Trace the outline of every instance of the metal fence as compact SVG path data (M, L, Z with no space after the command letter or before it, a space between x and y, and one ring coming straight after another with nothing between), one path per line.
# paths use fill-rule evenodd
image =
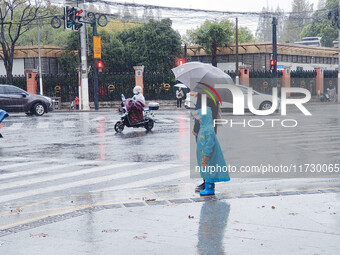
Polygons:
M274 84L274 80L272 77L272 72L268 71L250 71L249 74L249 81L250 85L253 89L262 93L271 94L272 94L272 89ZM281 80L282 72L279 71L278 74L277 82L277 86L281 86Z
M324 91L328 90L327 89L327 88L332 89L335 87L338 95L338 81L337 76L338 78L338 74L337 70L325 70L324 73Z
M131 97L133 88L135 85L135 76L134 72L122 72L120 73L99 73L98 77L99 95L99 101L115 101L121 99L121 94L123 94L127 97ZM172 73L152 73L144 72L144 96L149 100L160 100L175 99L176 90L173 86L176 82L176 81ZM44 75L43 80L44 94L51 97L61 97L62 102L71 102L78 94L78 74L59 75ZM94 100L93 76L91 73L88 80L89 82L89 96L90 102ZM40 80L38 76L36 80Z
M312 97L316 95L316 87L315 80L316 72L314 71L291 71L291 87L296 87L308 89L311 93ZM293 93L292 92L292 96L298 96L297 94Z
M27 86L26 85L26 76L24 75L14 75L13 78L13 84L10 84L16 86L22 89L26 90ZM6 80L6 76L0 76L0 84L7 84Z
M133 88L135 84L135 76L134 72L122 72L118 73L99 73L99 101L115 101L121 99L121 93L127 97L131 97ZM175 99L176 88L172 86L177 82L172 72L156 73L144 72L144 94L146 99L151 100L170 100ZM61 97L63 102L71 102L78 94L78 73L57 75L44 75L43 80L44 94L51 97ZM271 94L273 85L272 73L269 71L250 71L249 75L250 79L250 85L253 89L263 93ZM312 95L316 95L315 84L316 71L291 71L291 87L299 87L309 89ZM330 71L324 70L324 89L337 87L337 71ZM26 76L13 76L13 85L14 85L26 90ZM93 78L91 73L89 76L89 91L90 101L93 101L94 97ZM278 78L277 80L278 86L281 86L281 80L282 72L278 72ZM6 84L6 76L0 76L0 84ZM228 73L235 81L235 72L228 72ZM39 85L39 78L37 75L37 82Z

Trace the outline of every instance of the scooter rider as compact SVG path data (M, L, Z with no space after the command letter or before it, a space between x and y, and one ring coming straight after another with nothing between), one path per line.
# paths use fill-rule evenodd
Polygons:
M142 88L139 86L135 86L133 90L134 96L133 95L132 99L127 99L126 105L127 109L129 112L129 116L131 123L136 123L143 120L144 116L143 117L143 112L145 104L145 99L142 93Z

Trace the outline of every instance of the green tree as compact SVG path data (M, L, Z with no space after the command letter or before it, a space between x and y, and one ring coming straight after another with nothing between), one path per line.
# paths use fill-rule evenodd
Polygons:
M6 71L7 78L7 83L13 83L13 73L12 75L13 66L14 50L19 38L25 33L29 30L30 26L36 19L39 7L39 1L21 0L1 0L0 11L0 43L2 50L0 57L3 60ZM39 17L44 17L45 13L41 9Z
M257 29L255 35L257 40L261 42L267 42L272 40L272 26L271 15L267 14L273 10L268 7L263 7L262 12L259 18Z
M123 58L126 64L125 67L128 70L132 70L132 66L137 65L144 65L147 71L156 72L161 72L168 71L175 66L176 59L182 54L180 34L171 28L172 23L170 19L164 19L160 21L150 19L146 24L117 33L117 37L124 46Z
M333 21L328 19L328 13L321 11L319 12L315 12L312 17L312 23L304 26L300 34L300 37L322 37L321 42L322 46L329 47L333 47L333 41L338 39L338 30L334 22L334 16L332 16ZM328 0L324 3L319 5L322 9L327 8L325 9L333 10L337 8L338 4L338 0Z
M250 30L251 29L249 29L245 27L240 27L238 33L238 37L239 43L241 43L254 42L255 40L254 36ZM236 36L234 36L233 41L234 42L236 42Z
M226 19L219 22L206 20L200 27L193 31L189 31L189 35L194 43L201 45L205 49L208 54L211 54L212 58L212 65L217 67L217 47L223 46L228 43L232 43L234 32L233 27L233 23Z
M226 19L219 22L217 21L210 21L206 20L201 26L196 29L186 31L188 32L183 37L183 42L187 44L198 44L202 46L208 54L212 54L212 65L217 67L217 47L222 47L229 43L235 43L236 37L235 23ZM253 42L255 40L253 35L249 29L245 27L239 27L239 43Z
M52 29L50 22L50 18L44 19L39 23L40 39L40 44L45 45L66 46L67 42L68 35L74 31L64 29L64 27L57 29ZM17 42L17 45L21 46L32 45L37 45L37 23L33 22L27 27L28 31L21 36L20 37ZM49 5L47 7L43 8L46 15L51 16L63 16L63 8L55 6Z
M310 18L312 14L313 10L313 4L308 3L308 0L293 0L292 5L292 12L289 16L287 21L285 25L285 32L284 37L286 42L288 42L292 43L301 39L300 34L303 28L307 25L311 23L311 19Z
M109 33L104 30L100 30L97 35L101 37L102 59L105 65L105 69L111 72L124 70L125 64L123 57L123 45L116 37L113 33ZM63 70L66 73L75 72L76 69L79 68L80 62L80 35L77 31L72 33L67 36L67 44L66 51L59 60ZM93 58L93 49L92 30L89 30L89 46L90 52L89 50L88 64L92 66Z

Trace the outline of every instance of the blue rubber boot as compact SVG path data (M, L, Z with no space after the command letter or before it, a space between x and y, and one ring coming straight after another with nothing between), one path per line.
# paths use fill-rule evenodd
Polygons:
M215 185L216 184L212 183L205 182L205 189L200 192L200 195L203 196L215 195L215 189L214 191Z

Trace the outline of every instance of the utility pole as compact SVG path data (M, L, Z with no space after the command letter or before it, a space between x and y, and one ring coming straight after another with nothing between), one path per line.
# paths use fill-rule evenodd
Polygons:
M275 17L273 17L272 24L272 37L273 57L274 63L272 73L273 83L273 87L277 87L277 77L278 79L277 70L277 33L276 35L277 18Z
M37 10L37 34L38 50L38 58L39 80L40 95L43 95L43 89L42 76L41 59L41 54L40 41L40 37L39 20L39 7Z
M235 81L238 86L239 83L239 63L238 46L238 19L236 16L236 59L235 74L236 74Z
M86 47L87 49L86 36L86 27L84 24L80 29L80 34L81 54L81 71L80 69L81 75L81 88L79 88L80 105L80 109L82 106L82 110L90 110L89 99L88 79L87 58ZM85 2L84 0L83 9L84 11L85 9Z

